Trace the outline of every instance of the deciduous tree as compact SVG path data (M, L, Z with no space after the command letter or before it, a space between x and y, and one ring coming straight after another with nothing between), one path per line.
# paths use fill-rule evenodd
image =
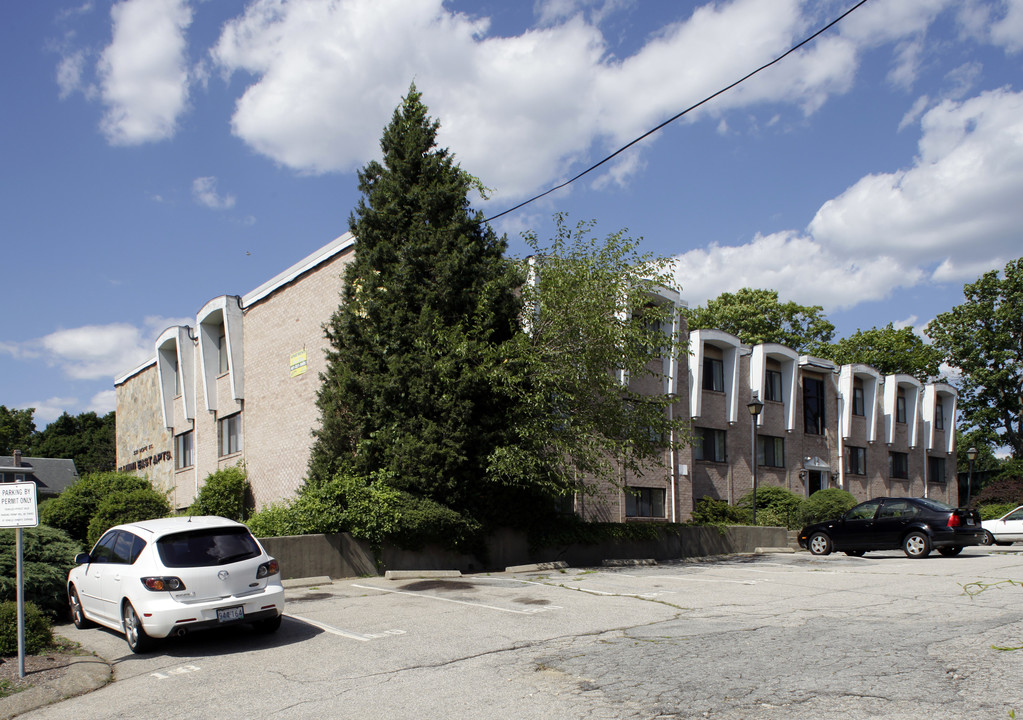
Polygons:
M965 431L976 431L994 446L1007 445L1016 457L1023 457L1023 426L1021 422L1021 403L1023 399L1023 257L1007 263L1002 272L990 271L964 286L965 302L938 316L928 325L926 331L949 365L959 369L961 374L956 382L959 392L960 428Z
M734 293L723 293L716 298L708 301L706 307L697 307L686 310L690 330L705 328L720 329L738 336L743 343L754 345L764 343L778 343L807 354L817 354L830 342L835 330L834 325L825 318L822 306L803 306L791 301L782 303L776 290L744 288Z
M820 356L835 361L838 365L858 363L870 365L885 375L900 373L909 374L924 382L939 376L942 359L941 351L929 344L909 327L897 329L890 323L882 328L875 327L867 331L858 330L851 336L817 349Z

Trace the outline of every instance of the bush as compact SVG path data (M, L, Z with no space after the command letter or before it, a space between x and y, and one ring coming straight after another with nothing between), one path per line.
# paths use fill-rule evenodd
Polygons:
M997 504L1011 504L1013 508L1023 504L1023 478L1017 477L1003 477L987 484L976 496L973 501L974 506L978 506Z
M343 530L343 517L346 500L340 481L335 479L319 485L306 484L300 489L297 496L293 499L267 505L261 510L251 515L246 522L252 533L258 537L273 537L319 533L335 533Z
M746 524L750 521L748 514L745 510L732 506L725 501L716 499L710 496L705 496L696 500L695 506L692 514L691 523L698 525L725 525Z
M982 520L998 519L1020 505L1013 503L1003 503L1001 504L991 504L980 506L978 509L981 516Z
M786 488L776 486L758 487L756 495L757 505L757 526L779 526L795 529L799 526L801 515L800 505L804 499ZM751 491L742 497L736 504L738 508L746 510L752 520L753 493Z
M41 525L36 528L23 529L23 565L25 598L53 618L61 617L67 612L66 581L68 572L74 565L74 556L83 548L63 531ZM16 576L16 530L0 530L0 601L15 601L17 597Z
M108 496L100 502L88 526L87 541L90 547L96 543L107 529L115 525L168 516L170 509L169 503L163 495L150 488L143 488L125 492L116 492Z
M218 470L208 475L196 499L189 510L189 514L219 516L241 522L245 516L246 500L249 490L245 470L239 465Z
M835 488L827 488L819 491L802 501L800 510L802 518L800 522L804 525L836 519L858 503L855 497L847 491Z
M40 522L62 530L79 542L87 543L89 525L101 502L115 493L126 492L152 488L148 480L130 474L114 472L85 473L59 496L42 504L39 509Z
M50 620L37 606L30 602L25 602L24 609L24 637L26 654L40 654L53 645L53 635ZM0 603L0 656L7 657L18 655L17 604L14 600Z

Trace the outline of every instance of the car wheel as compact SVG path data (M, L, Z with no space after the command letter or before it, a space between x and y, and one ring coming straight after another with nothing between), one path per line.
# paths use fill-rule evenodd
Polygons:
M964 548L961 546L950 546L938 548L938 552L943 556L948 557L959 555Z
M986 546L990 546L995 544L994 536L989 531L985 530L982 537L981 544Z
M860 557L864 556L865 552L864 550L848 550L844 551L847 556Z
M95 626L92 622L86 618L78 593L76 588L72 585L69 592L69 604L71 619L76 628L81 629L85 629Z
M832 551L832 543L829 537L823 533L814 533L809 540L807 546L812 555L829 555Z
M141 621L132 605L129 601L125 601L122 610L122 617L123 625L126 641L133 653L142 653L147 651L152 647L153 641L146 633L142 625Z
M903 541L902 547L906 555L910 558L914 559L927 557L930 554L931 548L929 537L923 532L915 531L908 534Z
M253 626L256 631L261 634L270 634L276 632L281 625L282 619L282 615L279 615L274 618L255 622Z

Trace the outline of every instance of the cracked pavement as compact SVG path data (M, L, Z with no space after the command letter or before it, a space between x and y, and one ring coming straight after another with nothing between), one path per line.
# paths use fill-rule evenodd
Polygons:
M1023 715L1023 652L994 649L1023 645L1023 588L1002 584L970 596L963 585L1023 579L1023 556L1011 548L970 548L958 557L909 560L900 553L871 553L862 558L784 554L732 557L645 567L582 569L530 574L482 574L456 578L391 581L376 577L345 580L288 592L287 616L276 636L258 636L243 625L166 641L152 655L132 656L120 636L104 630L57 630L112 662L115 682L90 694L29 713L22 718L89 718L138 717L160 708L177 718L364 718L713 718L718 719L919 718L946 715L977 719Z

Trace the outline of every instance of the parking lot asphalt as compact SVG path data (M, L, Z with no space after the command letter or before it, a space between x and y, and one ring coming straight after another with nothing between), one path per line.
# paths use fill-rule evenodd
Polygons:
M105 660L114 679L92 692L28 712L24 718L137 718L159 708L177 718L240 717L534 718L561 717L630 718L843 718L1007 717L1023 714L1023 650L1003 649L1023 646L1023 554L1013 548L969 548L959 557L910 560L900 553L816 557L805 553L738 556L637 567L585 568L393 580L377 577L318 582L288 590L285 622L275 636L258 636L242 626L167 640L152 655L132 656L120 635L100 629L56 629Z

